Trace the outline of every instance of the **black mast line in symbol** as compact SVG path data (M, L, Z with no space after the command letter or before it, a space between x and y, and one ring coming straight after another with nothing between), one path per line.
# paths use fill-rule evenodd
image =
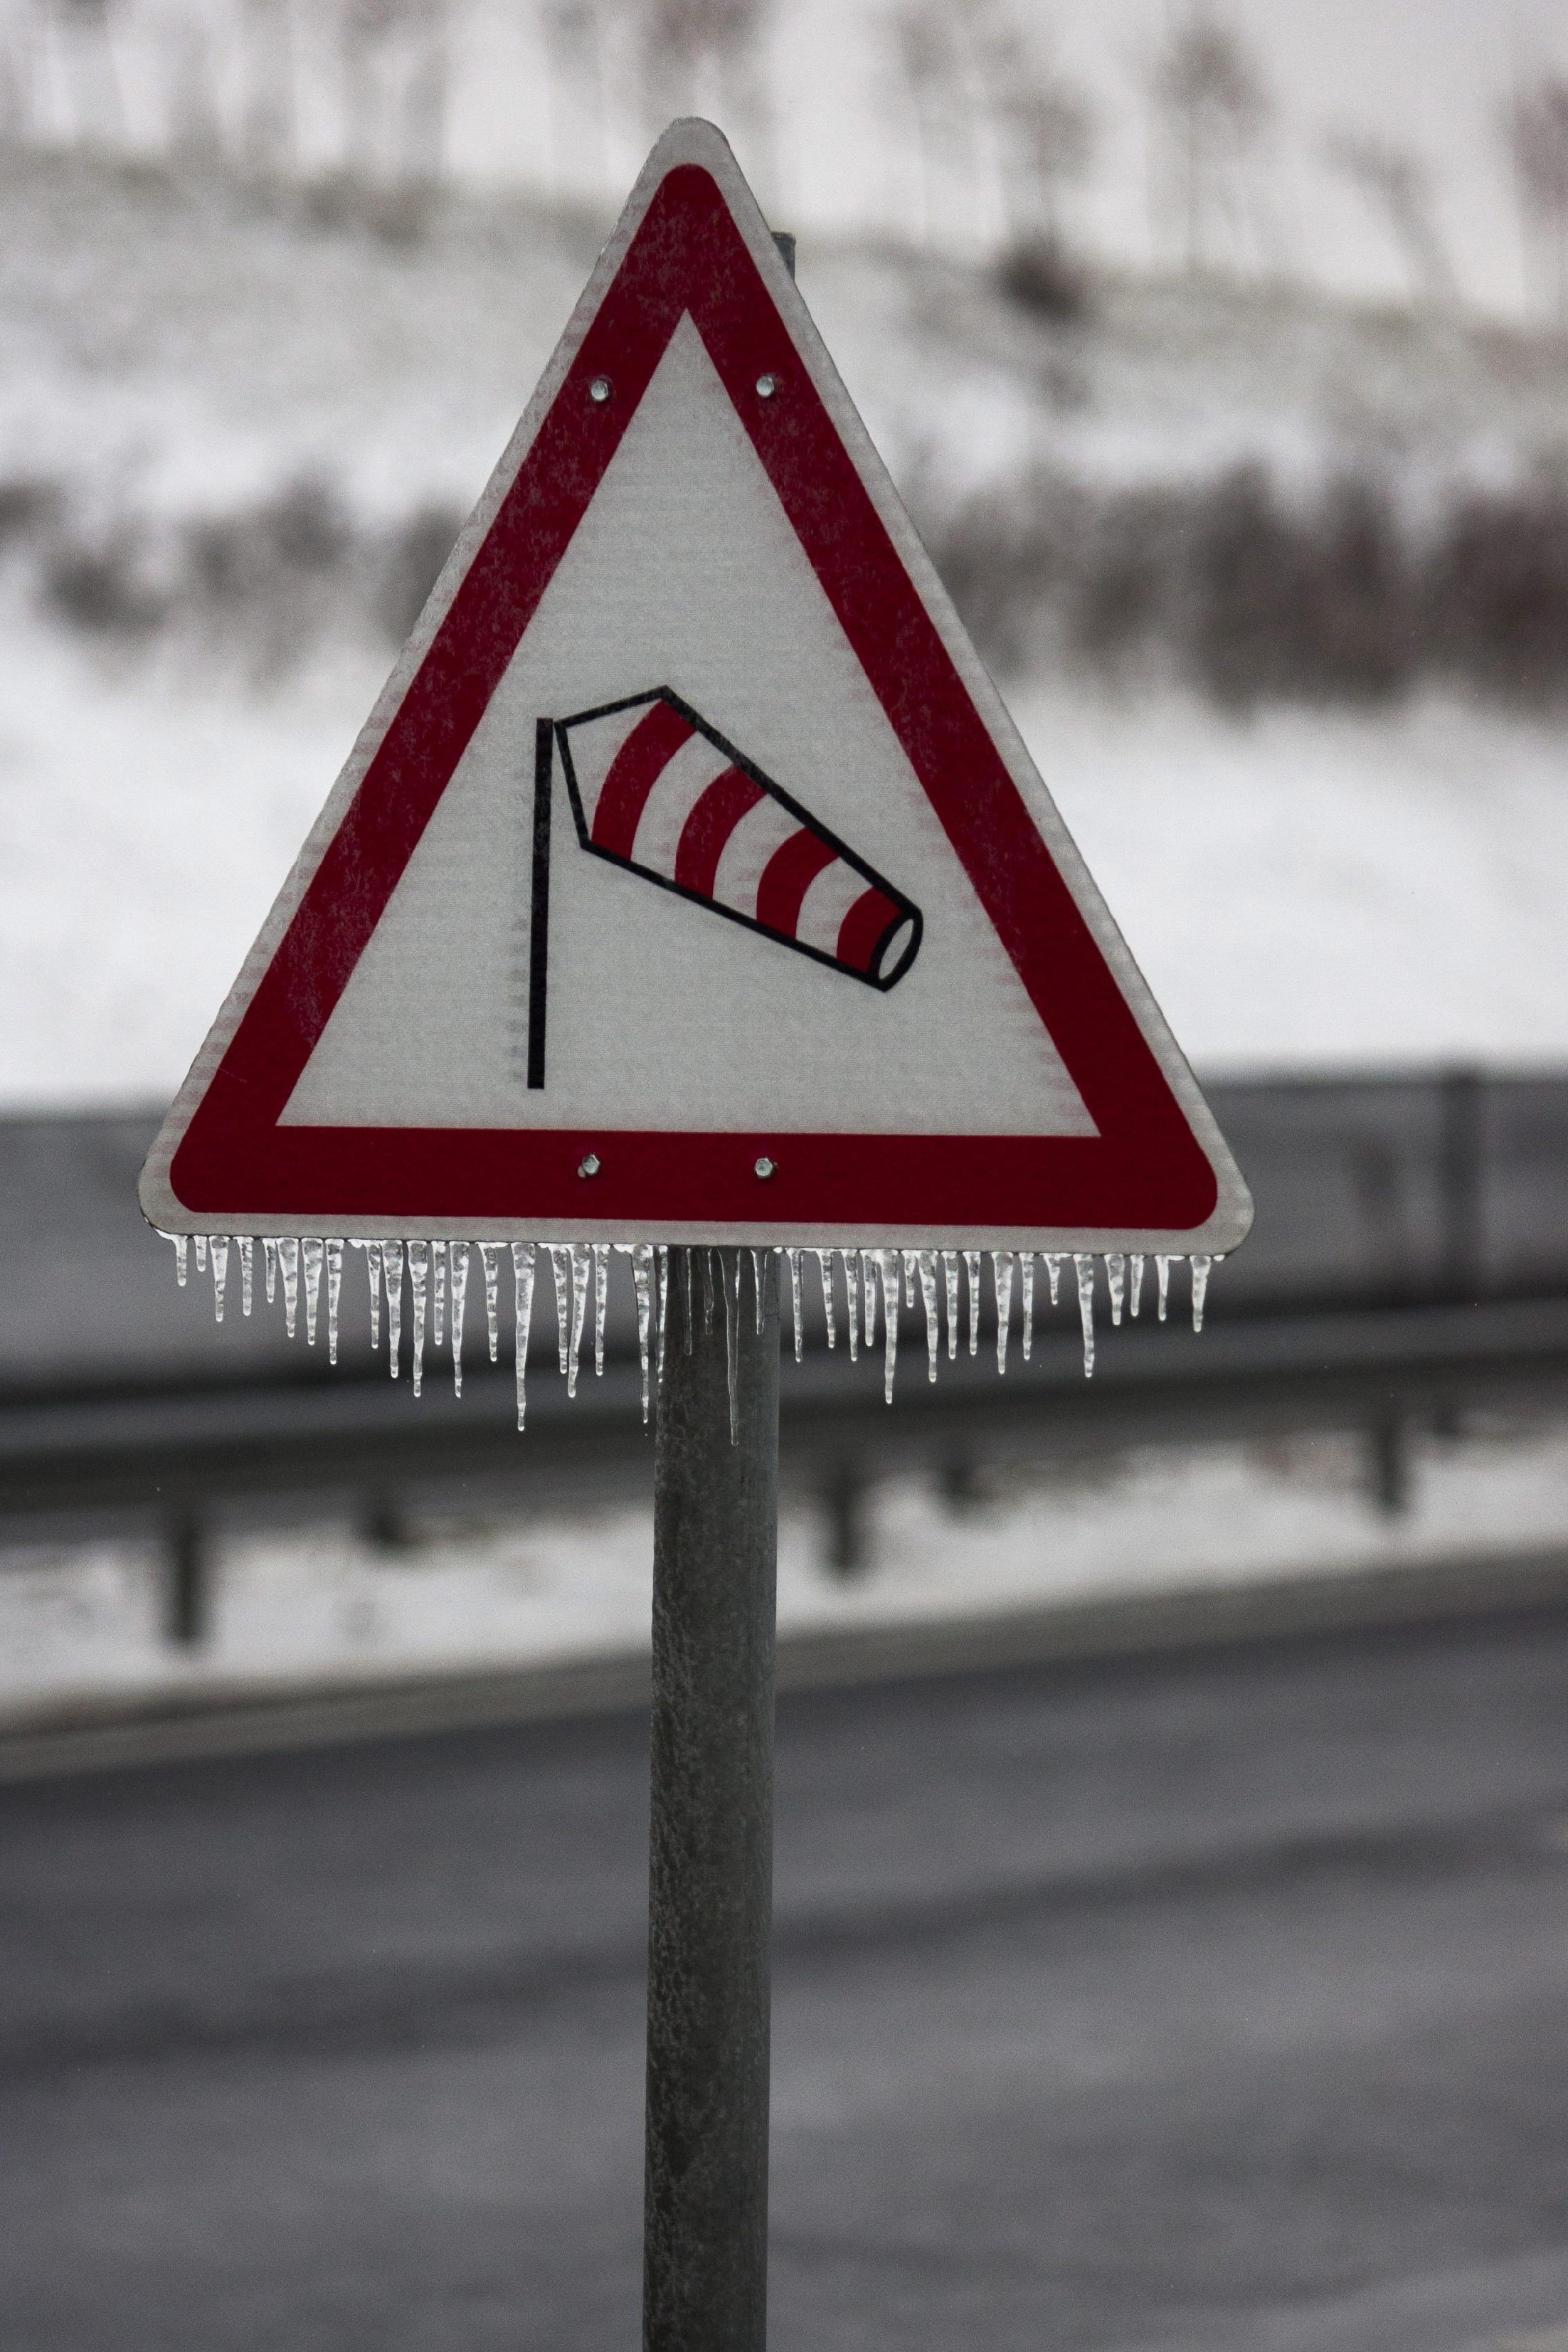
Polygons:
M549 905L553 725L547 717L536 721L534 781L527 1070L527 1088L542 1089L545 1086Z

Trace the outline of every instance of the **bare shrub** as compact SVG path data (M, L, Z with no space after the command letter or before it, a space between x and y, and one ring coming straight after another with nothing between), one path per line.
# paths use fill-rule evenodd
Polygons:
M1172 669L1225 705L1242 709L1269 698L1373 701L1395 698L1420 680L1443 681L1514 704L1556 704L1568 698L1568 482L1542 481L1516 491L1471 490L1436 530L1413 527L1379 476L1349 472L1330 479L1315 496L1288 500L1260 465L1242 465L1204 483L1095 489L1045 471L970 499L952 514L926 521L934 560L986 657L1003 673L1047 663L1109 676Z
M1285 506L1259 467L1236 468L1194 504L1191 562L1186 573L1187 650L1192 669L1217 699L1242 704L1270 695L1370 698L1394 693L1409 682L1415 653L1409 573L1391 504L1378 486L1351 478L1331 483L1317 508L1295 513Z
M1342 132L1328 142L1329 159L1353 183L1387 224L1405 263L1413 298L1438 309L1453 302L1458 291L1456 274L1438 224L1430 166L1414 151L1385 139Z
M1527 238L1539 238L1545 249L1552 281L1555 313L1559 325L1568 325L1568 78L1549 74L1516 96L1507 116L1505 125Z
M1460 504L1438 539L1429 566L1423 634L1433 665L1500 698L1534 703L1559 701L1568 688L1568 482L1548 479L1504 494L1473 492Z
M1151 89L1163 146L1163 175L1173 215L1182 221L1184 266L1190 274L1214 268L1222 257L1237 257L1250 241L1246 167L1274 111L1264 74L1250 47L1234 27L1204 7L1195 7L1173 26L1154 63Z
M0 547L32 538L59 517L65 503L59 485L39 477L23 475L0 478Z
M997 155L1009 247L1066 248L1063 206L1067 189L1088 175L1099 144L1096 112L1084 89L1060 70L1037 39L1026 40L1016 19L990 0L963 13L982 104L989 120Z
M381 629L393 644L401 646L414 627L456 540L464 518L460 511L433 501L418 508L388 535L374 576L373 612Z
M257 675L273 677L295 663L341 620L345 589L352 605L357 559L356 535L352 521L331 486L313 477L299 479L257 507L194 522L184 533L181 601L187 617L204 635L227 639L240 646Z
M49 551L44 566L43 591L47 605L79 633L101 639L132 639L149 637L168 618L169 600L151 574L143 535L125 527L93 541L67 541Z
M1092 283L1089 271L1058 236L1043 234L1016 239L1010 244L998 260L996 277L999 289L1017 307L1039 318L1058 323L1079 323L1087 320L1092 311Z

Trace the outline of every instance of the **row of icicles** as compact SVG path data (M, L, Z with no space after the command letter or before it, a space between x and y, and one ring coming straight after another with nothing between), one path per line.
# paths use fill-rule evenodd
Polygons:
M574 1396L590 1293L594 1300L594 1370L602 1375L612 1254L629 1256L635 1290L645 1423L648 1419L651 1379L663 1374L671 1250L668 1245L342 1240L282 1237L261 1240L265 1296L270 1305L281 1286L287 1333L294 1338L302 1292L307 1341L315 1344L324 1296L328 1358L335 1365L345 1245L364 1253L369 1281L371 1344L379 1350L384 1287L391 1377L400 1377L405 1266L412 1300L412 1375L415 1395L421 1391L426 1336L439 1349L449 1318L454 1388L461 1395L463 1330L471 1250L477 1248L481 1266L489 1361L499 1360L501 1259L509 1246L512 1270L518 1428L524 1427L526 1367L539 1250L547 1250L552 1273L561 1371ZM816 1261L829 1349L838 1340L835 1261L842 1272L849 1355L874 1348L881 1291L886 1402L892 1402L901 1307L923 1306L929 1380L936 1381L943 1305L948 1360L960 1353L961 1303L966 1303L966 1352L978 1353L983 1254L980 1250L786 1249L774 1253L788 1265L795 1360L804 1347L803 1266L808 1255ZM1034 1333L1037 1253L991 1251L998 1372L1005 1372L1016 1279L1020 1292L1023 1358L1029 1360ZM195 1235L196 1266L212 1271L216 1320L223 1321L232 1248L238 1251L242 1313L253 1312L256 1244L251 1236ZM1103 1257L1113 1326L1140 1316L1145 1286L1146 1255L1112 1252ZM1091 1253L1070 1255L1082 1328L1085 1377L1092 1377L1095 1357L1096 1260ZM1208 1279L1217 1255L1190 1256L1192 1328L1202 1330ZM685 1262L689 1284L692 1257L705 1255L705 1312L710 1327L716 1295L729 1286L713 1270L714 1252L689 1250ZM1173 1255L1153 1255L1157 1320L1166 1321ZM1041 1254L1052 1307L1058 1304L1066 1255ZM751 1250L759 1332L768 1250ZM165 1234L174 1247L178 1283L188 1281L188 1237ZM742 1251L732 1254L734 1298L724 1297L727 1331L738 1302Z

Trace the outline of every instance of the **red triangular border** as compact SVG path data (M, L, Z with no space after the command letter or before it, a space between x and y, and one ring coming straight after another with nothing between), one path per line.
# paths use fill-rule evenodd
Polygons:
M870 1233L1189 1235L1213 1216L1220 1192L1215 1170L1026 806L817 388L712 172L679 161L661 178L544 416L173 1154L168 1181L185 1213L212 1229L376 1230L389 1226L695 1232ZM500 681L681 317L689 314L858 657L1097 1127L1091 1138L873 1136L279 1126L280 1114ZM590 1193L576 1171L590 1149L602 1161ZM595 403L587 388L599 374L613 379L613 398ZM777 1165L763 1196L754 1166L763 1153ZM754 396L762 374L778 379L777 397Z

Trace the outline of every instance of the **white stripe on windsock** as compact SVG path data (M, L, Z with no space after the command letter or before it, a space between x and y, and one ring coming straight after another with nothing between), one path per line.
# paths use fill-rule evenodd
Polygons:
M734 828L721 855L715 878L714 896L721 903L754 920L757 916L758 887L768 862L787 839L800 830L800 819L770 795L757 803Z
M794 934L801 943L829 956L837 955L841 928L850 908L868 889L865 877L838 858L825 866L807 887Z
M727 754L700 734L694 734L668 761L651 789L637 826L632 855L637 863L673 880L680 836L694 807L709 785L731 764Z

